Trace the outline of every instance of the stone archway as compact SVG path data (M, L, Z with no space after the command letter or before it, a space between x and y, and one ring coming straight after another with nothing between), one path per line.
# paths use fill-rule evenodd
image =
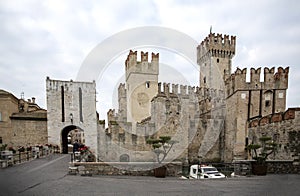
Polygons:
M65 127L64 127L61 132L61 145L62 153L64 154L68 154L68 135L71 131L76 130L84 131L82 129L74 125L70 125Z

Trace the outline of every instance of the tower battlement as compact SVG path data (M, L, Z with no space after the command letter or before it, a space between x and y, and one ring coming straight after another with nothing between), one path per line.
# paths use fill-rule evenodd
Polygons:
M236 41L236 36L231 36L229 39L229 35L224 35L224 36L221 34L210 33L201 43L197 48L198 52L198 59L200 58L204 58L208 52L211 52L212 56L219 57L223 57L228 56L233 57L235 53Z
M183 95L181 96L191 95L195 95L197 92L198 87L194 87L185 85L174 84L166 83L158 83L158 94L173 95L178 96Z
M236 36L232 36L212 33L211 33L197 46L197 63L200 67L200 71L199 80L201 87L206 87L216 89L223 89L222 85L225 80L230 77L231 69L231 61L235 54L236 40Z
M261 75L261 71L261 67L256 69L251 67L250 72L250 82L246 82L247 68L244 68L242 71L239 67L226 81L227 95L229 95L233 93L237 90L248 90L269 89L287 89L288 87L288 79L289 67L284 68L280 67L277 70L277 72L275 72L275 67L269 68L264 68L264 72L263 75L264 81L260 81Z
M201 87L195 86L181 85L177 84L163 83L158 83L158 95L176 96L187 97L185 98L192 97L197 97L198 100L212 99L217 98L224 98L224 91L215 89Z
M141 73L154 74L158 74L159 58L159 53L156 54L154 53L151 54L151 62L148 62L148 52L141 52L141 61L137 61L137 51L134 51L130 50L130 51L125 62L126 74L127 78L131 72Z

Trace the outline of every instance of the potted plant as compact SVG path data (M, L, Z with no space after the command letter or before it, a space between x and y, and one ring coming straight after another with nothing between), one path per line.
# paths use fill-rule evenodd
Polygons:
M257 161L252 163L252 173L255 175L266 175L267 173L267 166L266 161L269 155L276 152L277 146L277 144L273 142L271 137L261 137L260 139L259 137L260 144L251 144L247 146L247 149L251 152L249 153L253 152L252 154L252 158Z
M7 146L7 144L2 144L0 147L0 151L5 151Z
M19 146L18 149L19 152L25 152L25 148L23 146Z
M163 162L173 146L173 145L178 142L170 139L172 138L169 136L161 136L157 139L153 139L153 138L147 140L146 142L151 145L153 151L156 155L157 161L159 165L158 167L154 169L154 173L155 177L159 177L164 178L166 175L166 167L162 165L162 161Z
M16 151L13 147L9 147L8 150L13 152L14 155L16 152Z

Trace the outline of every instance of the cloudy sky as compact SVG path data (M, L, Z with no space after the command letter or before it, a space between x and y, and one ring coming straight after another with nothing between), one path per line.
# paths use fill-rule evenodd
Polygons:
M236 56L233 61L233 71L237 67L267 67L290 66L288 99L287 103L288 107L300 106L300 91L298 85L300 81L300 10L300 0L253 0L249 2L234 0L219 1L215 0L207 1L202 0L172 1L165 0L141 1L128 0L120 1L84 1L74 0L70 1L52 0L47 1L29 0L20 1L12 0L0 0L0 88L10 92L19 98L23 91L26 98L36 97L38 104L46 109L46 97L45 82L47 75L52 79L67 80L76 79L81 65L93 49L106 39L120 32L137 27L152 26L167 27L188 35L199 43L208 35L211 25L213 32L237 36ZM117 88L119 82L123 82L125 54L119 54L111 63L105 71L105 76L97 79L97 108L103 120L108 108L115 107L113 102L113 90ZM165 57L160 57L162 62L170 66L176 75L185 66L193 67L183 78L189 78L188 85L198 85L198 75L192 65L188 65L181 56L174 58L168 58L168 51L164 51ZM171 82L181 83L181 80L175 81L170 77ZM162 71L161 74L166 74L170 71ZM149 52L158 50L149 48ZM161 80L168 77L159 76Z

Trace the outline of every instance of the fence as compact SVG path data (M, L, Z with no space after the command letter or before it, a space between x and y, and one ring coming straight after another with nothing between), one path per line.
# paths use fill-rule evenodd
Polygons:
M1 152L0 163L1 163L0 167L3 168L14 165L15 164L19 164L23 162L25 162L38 158L47 156L50 154L54 153L58 153L60 152L58 147L53 147L43 146L41 147L34 147L29 151L23 151L25 152L18 151L14 153L11 151L3 151Z

